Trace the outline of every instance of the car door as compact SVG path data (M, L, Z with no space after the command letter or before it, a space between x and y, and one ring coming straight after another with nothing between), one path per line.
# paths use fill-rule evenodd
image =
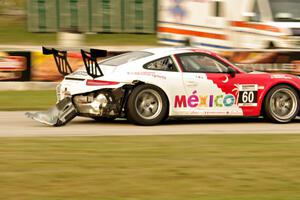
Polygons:
M185 89L185 94L175 96L175 107L183 108L182 109L186 115L217 116L238 116L243 114L242 110L239 106L239 100L238 102L239 92L238 83L243 77L236 73L234 77L229 74L233 69L217 58L211 55L204 53L194 52L190 53L177 54L177 59L183 70L182 77Z

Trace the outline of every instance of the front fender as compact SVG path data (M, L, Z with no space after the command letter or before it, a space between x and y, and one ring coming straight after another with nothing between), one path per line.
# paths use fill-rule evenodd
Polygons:
M258 106L259 110L257 111L259 116L261 114L263 109L262 107L266 96L271 89L278 85L287 85L292 87L297 91L299 96L300 96L300 79L296 77L286 76L292 78L279 79L279 78L272 81L269 81L267 85L263 86L265 87L263 91L259 97L258 104Z

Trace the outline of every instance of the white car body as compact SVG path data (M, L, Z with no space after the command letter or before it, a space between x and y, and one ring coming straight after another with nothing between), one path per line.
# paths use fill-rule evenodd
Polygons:
M87 74L85 69L82 68L71 74L65 77L63 81L59 84L57 94L59 101L65 98L65 94L73 96L77 94L85 93L110 88L120 88L127 84L131 84L135 81L139 81L148 84L159 86L166 94L169 100L169 105L175 105L174 98L177 95L189 95L196 89L190 81L191 77L196 75L187 73L183 76L176 72L163 71L144 69L143 65L154 60L167 56L171 56L176 65L178 72L181 70L172 54L177 54L193 52L193 48L169 48L156 48L143 50L143 51L153 53L153 55L117 66L111 66L99 65L105 75L99 78L93 79ZM178 107L177 108L170 106L168 117L185 116L189 116L210 115L214 116L223 115L231 115L242 116L243 114L242 110L237 106L222 110L218 107L199 109L194 109ZM225 93L210 80L208 80L205 73L197 74L197 76L201 76L201 81L204 86L201 92L196 95L224 95ZM118 82L118 84L97 86L88 86L86 81L98 81L96 80L103 81ZM73 80L69 78L80 79L84 79L84 81ZM206 51L202 51L209 54L212 52Z
M94 60L95 64L85 64L86 68L81 68L65 77L63 81L57 87L57 106L46 113L28 114L28 116L41 122L52 125L62 125L78 115L102 120L106 119L127 118L134 123L144 125L153 125L159 123L167 118L190 117L212 117L261 116L264 112L269 113L268 117L273 121L286 123L295 118L299 113L300 105L299 101L300 79L294 76L281 74L274 75L266 73L246 73L219 56L212 52L189 47L183 48L157 48L127 53L98 62Z

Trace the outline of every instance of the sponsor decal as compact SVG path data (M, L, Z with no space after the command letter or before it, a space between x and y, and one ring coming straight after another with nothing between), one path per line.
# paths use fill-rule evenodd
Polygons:
M26 52L11 51L7 52L0 52L0 81L15 80L22 81L26 81L30 79L30 59L30 52Z
M82 70L77 70L79 71L76 71L69 75L78 76L87 76L88 75L86 71Z
M166 80L166 77L161 75L159 75L154 72L127 72L128 75L132 75L143 76L150 76L154 78L158 78Z
M258 85L256 84L246 84L242 85L236 85L236 89L233 90L236 91L238 92L238 106L257 106L258 94Z
M196 75L195 77L199 79L207 79L206 75L202 74L204 75Z
M230 107L234 105L236 100L235 101L235 97L231 94L208 95L204 95L202 94L198 95L196 89L190 96L182 95L177 95L175 96L174 107L176 108L187 107L191 108L208 107Z
M26 69L26 65L24 63L24 57L18 56L9 56L5 57L0 57L0 70L3 71L24 71Z
M224 83L227 83L229 80L228 76L226 74L225 76L225 80L221 81Z
M292 79L292 78L283 74L273 74L272 76L271 74L271 79Z
M196 109L192 111L191 114L203 115L212 116L222 116L227 115L236 116L240 116L242 115L242 111L240 110L229 110L225 111L209 110L204 110Z
M38 52L33 52L31 53L32 57L32 68L31 79L35 81L60 81L64 78L63 77L58 71L54 60L52 55L44 55L40 52L36 51ZM82 67L83 63L82 61L81 54L79 53L74 53L70 52L69 54L68 52L68 61L71 67L74 72L81 67ZM80 74L76 74L74 75L78 75Z

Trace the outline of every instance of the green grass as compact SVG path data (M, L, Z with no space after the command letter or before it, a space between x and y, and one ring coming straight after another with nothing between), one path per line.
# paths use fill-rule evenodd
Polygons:
M121 137L31 138L0 138L0 199L11 200L116 200L122 199L129 200L197 200L300 200L300 135L203 135L201 136L155 136Z
M47 109L55 105L56 101L56 95L55 91L41 90L43 91L0 91L0 111L7 111L28 110L42 110Z
M27 23L25 18L19 17L14 17L7 16L3 17L0 17L0 45L8 44L13 45L11 44L20 45L57 45L57 37L56 33L32 33L27 31ZM101 45L157 45L156 36L155 34L88 34L85 41L86 41L85 45L92 45L94 46Z

